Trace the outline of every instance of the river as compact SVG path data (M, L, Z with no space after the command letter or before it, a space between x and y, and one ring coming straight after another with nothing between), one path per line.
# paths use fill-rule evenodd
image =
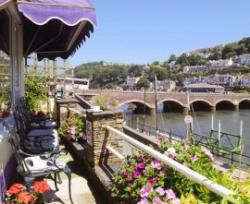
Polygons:
M243 136L242 138L243 150L245 154L250 155L250 110L240 110L238 111L217 111L213 113L214 121L214 130L218 130L218 125L219 119L221 122L221 131L224 132L236 135L240 135L240 121L243 120ZM170 132L170 130L177 135L184 136L186 135L186 126L184 122L184 114L180 113L159 113L158 115L159 125L159 129ZM209 135L211 130L212 118L212 112L194 112L193 115L193 132L204 135ZM146 124L155 127L155 115L150 115L148 114L144 116L143 114L126 114L126 121L133 121L133 124L140 123L144 124L144 119Z

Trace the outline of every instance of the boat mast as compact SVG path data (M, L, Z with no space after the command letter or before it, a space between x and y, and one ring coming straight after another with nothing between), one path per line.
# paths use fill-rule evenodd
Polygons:
M154 94L155 98L154 96L155 100L155 121L156 135L158 136L159 127L158 114L158 109L157 94L157 77L155 74L154 89Z

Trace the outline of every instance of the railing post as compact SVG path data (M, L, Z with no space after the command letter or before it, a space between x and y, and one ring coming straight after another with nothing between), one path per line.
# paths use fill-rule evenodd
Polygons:
M116 157L111 155L106 148L106 145L109 144L120 152L122 152L123 142L121 138L114 137L110 137L108 133L104 127L108 125L122 131L123 125L123 113L120 111L109 111L97 112L87 111L86 120L86 132L87 138L86 151L87 157L86 155L87 160L92 167L96 165L100 165L106 161L112 161L112 163L119 161Z

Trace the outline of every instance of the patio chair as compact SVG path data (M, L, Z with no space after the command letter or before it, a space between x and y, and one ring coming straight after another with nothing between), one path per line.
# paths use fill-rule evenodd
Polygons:
M57 180L59 177L60 172L64 172L68 178L68 188L70 203L73 204L72 196L71 191L71 170L64 161L60 160L61 154L53 154L47 155L49 154L34 155L24 152L20 147L19 143L17 139L15 128L11 130L7 124L2 120L3 125L8 136L8 141L11 146L17 162L17 171L24 179L25 184L28 190L32 187L34 180L38 178L49 178L53 179L56 191L58 191Z
M57 130L52 128L40 129L36 128L32 130L24 117L20 112L19 106L15 106L14 109L14 117L17 129L17 131L20 137L20 142L23 149L29 153L34 154L39 154L47 152L54 152L59 150L59 138Z
M22 98L20 98L18 107L19 107L20 114L22 114L28 124L29 124L30 128L46 129L47 128L55 128L57 125L55 121L51 118L47 117L48 116L40 117L36 116L30 112L26 104L25 99L23 96Z

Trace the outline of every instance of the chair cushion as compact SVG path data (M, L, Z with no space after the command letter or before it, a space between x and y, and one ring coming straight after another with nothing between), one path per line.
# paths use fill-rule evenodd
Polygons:
M59 140L58 133L56 130L50 129L34 129L29 132L25 138L23 144L25 149L30 152L35 153L39 153L50 152L56 150L59 146Z
M55 138L58 137L58 133L57 130L53 129L32 129L28 132L27 137L31 137L29 136L33 137L46 135L50 136L54 136Z
M30 173L40 173L48 171L59 171L65 168L66 164L61 158L56 159L55 163L47 158L42 157L38 156L32 156L34 157L29 157L25 158L22 165L23 165L24 169L25 172L21 172L19 173L24 173L28 171L29 169ZM19 170L20 172L20 169Z
M32 128L55 128L57 124L56 123L55 121L51 120L43 120L45 121L36 122L32 122L30 126Z

